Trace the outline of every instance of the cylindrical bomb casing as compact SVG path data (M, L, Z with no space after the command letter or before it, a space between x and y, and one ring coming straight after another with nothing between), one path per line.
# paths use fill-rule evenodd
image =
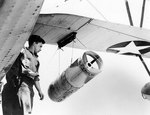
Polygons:
M81 60L80 58L75 61L70 67L66 69L56 81L49 86L48 93L49 97L54 101L59 102L63 100L70 95L75 92L90 80L99 73L100 73L102 64L102 60L96 53L89 51L90 52L85 52ZM92 69L90 64L88 64L86 57L86 55L94 56L94 59L96 56L96 61L98 65L99 68L97 69L93 68Z

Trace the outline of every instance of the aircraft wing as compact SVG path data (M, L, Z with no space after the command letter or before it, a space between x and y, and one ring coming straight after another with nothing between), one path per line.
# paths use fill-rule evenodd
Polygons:
M25 43L31 33L39 14L41 7L43 3L43 0L0 0L0 81L1 81L3 77L8 70L11 66L21 50Z
M58 14L40 14L32 34L36 34L39 35L45 39L48 44L52 44L56 46L59 41L64 39L65 41L65 36L73 32L77 32L75 41L66 45L72 47L72 43L74 43L74 47L77 48L91 50L109 52L117 53L122 54L131 54L129 55L135 54L150 57L150 52L149 54L150 46L150 30L145 29L136 27L118 24L99 20L94 19L86 17L68 14L60 14L56 13Z

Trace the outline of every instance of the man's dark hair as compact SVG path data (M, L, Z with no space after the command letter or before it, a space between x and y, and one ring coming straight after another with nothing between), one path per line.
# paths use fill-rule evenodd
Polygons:
M45 44L45 42L43 38L42 38L38 35L31 35L28 40L29 44L29 48L34 42L36 43L40 43Z

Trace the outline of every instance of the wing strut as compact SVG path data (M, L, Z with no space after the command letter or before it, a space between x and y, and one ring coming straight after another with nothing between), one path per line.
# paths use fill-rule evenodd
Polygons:
M125 0L125 3L126 7L129 20L131 26L133 26L133 23L130 11L129 5L127 0Z
M129 5L127 0L125 0L125 3L126 7L129 20L131 26L133 26L133 24L131 15ZM138 56L145 68L149 76L150 76L150 72L144 60L141 55L136 55L136 54L134 55ZM143 0L143 4L142 9L141 18L140 27L142 27L143 23L144 14L145 4L145 0Z
M140 59L146 70L149 76L150 76L150 72L144 60L141 55L138 55L138 56Z
M140 26L142 29L144 16L145 4L145 0L143 0L142 10L141 15L141 19ZM139 57L146 70L150 77L150 72L144 60L141 55L137 56Z
M145 6L145 0L143 0L143 4L142 8L141 17L140 27L144 26L143 25L144 14Z

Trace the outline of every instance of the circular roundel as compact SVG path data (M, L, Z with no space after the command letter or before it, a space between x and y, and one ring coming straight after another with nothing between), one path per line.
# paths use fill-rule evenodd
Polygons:
M136 40L132 40L134 41L128 41L122 42L115 44L111 45L113 46L108 47L106 51L109 52L122 54L129 55L136 55L134 54L139 55L144 55L150 52L150 42L146 41Z

